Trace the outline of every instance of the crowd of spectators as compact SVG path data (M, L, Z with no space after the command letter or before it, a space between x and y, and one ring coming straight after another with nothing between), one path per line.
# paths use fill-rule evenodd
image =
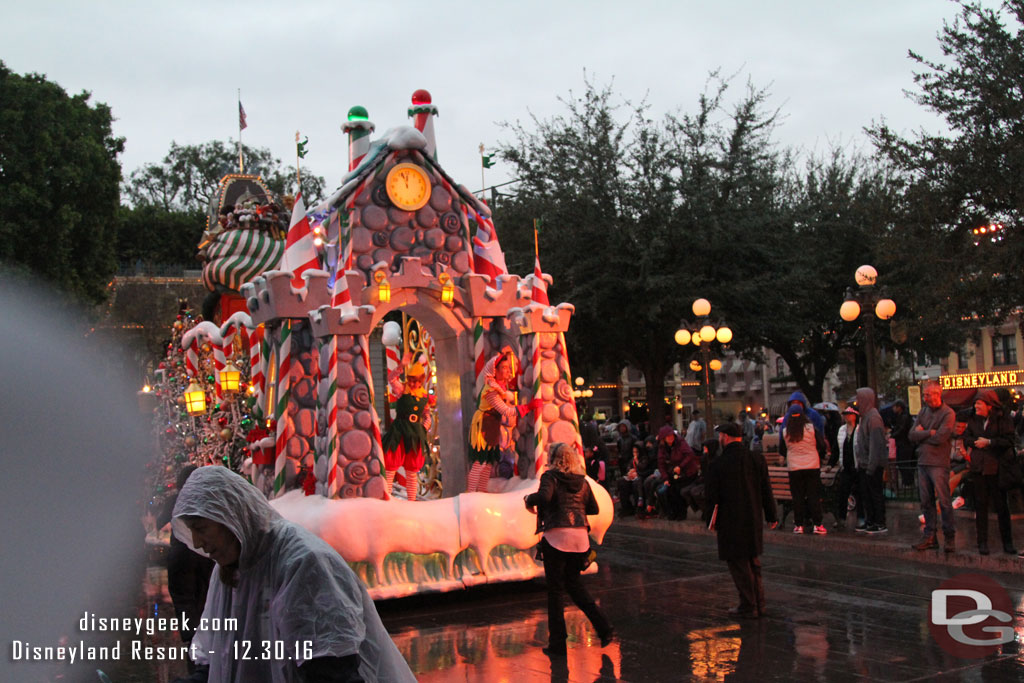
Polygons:
M794 516L792 532L823 535L828 533L823 514L832 513L834 530L846 531L848 518L853 531L869 535L886 534L886 502L896 497L920 502L922 538L914 547L920 550L943 547L949 553L956 549L953 511L964 507L975 512L978 553L988 555L988 510L994 511L1004 553L1016 553L1010 523L1010 499L1014 490L1024 491L1021 474L1024 442L1024 411L1015 409L1008 391L981 389L972 405L954 410L944 404L939 385L925 382L922 405L915 416L901 399L884 405L869 388L861 388L842 410L832 404L817 404L817 411L801 392L795 392L787 402L785 415L774 419L765 414L755 417L743 411L725 421L739 425L743 445L754 453L766 456L770 466L785 468ZM619 516L654 517L676 520L706 516L705 477L720 446L700 412L695 410L681 433L667 423L651 434L648 423L634 424L625 419L607 424L603 440L598 429L583 428L589 472L613 494ZM823 478L831 487L827 509L822 508Z

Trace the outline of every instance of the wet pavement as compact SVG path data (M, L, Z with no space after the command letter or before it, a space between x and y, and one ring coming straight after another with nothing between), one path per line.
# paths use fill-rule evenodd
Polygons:
M890 534L869 536L851 531L819 536L795 536L790 530L767 532L763 569L769 616L755 621L732 619L726 611L738 601L725 564L718 560L714 536L697 522L616 520L599 552L600 571L586 582L616 626L619 640L603 650L585 617L576 608L568 608L569 655L565 664L550 661L539 649L546 643L546 599L542 581L488 588L457 595L412 598L380 605L381 616L421 681L757 681L936 680L1003 681L1024 680L1024 655L1015 651L1024 638L1024 560L998 554L983 558L975 553L972 512L958 513L959 551L953 556L909 548L921 536L915 508L889 509ZM947 578L969 571L990 575L1008 590L1015 606L1017 641L1003 647L1004 653L979 660L960 659L947 654L932 637L928 628L931 591ZM1015 520L1017 538L1024 540L1024 520ZM993 523L990 538L999 538Z
M810 681L882 680L1024 681L1024 653L1016 653L1024 638L1024 561L1000 553L996 544L990 557L979 557L974 546L972 512L958 511L958 552L950 558L941 552L912 550L909 546L920 537L915 508L889 509L890 534L871 537L850 531L820 536L795 536L790 530L767 532L763 568L769 615L759 620L735 620L726 611L736 603L736 593L724 563L718 560L714 537L697 522L616 520L599 550L599 571L584 581L614 622L619 638L603 650L586 618L572 606L566 611L569 640L568 659L552 662L540 651L547 638L544 581L487 586L451 594L421 596L379 603L380 615L420 681L512 682L545 681ZM967 572L987 574L1007 589L1015 607L1016 641L1003 646L1001 654L972 660L950 656L934 641L929 630L930 593L945 579ZM157 670L112 680L167 681L180 674L177 663L166 663ZM166 597L161 570L151 570L147 582L147 598L157 610ZM1024 519L1014 521L1016 537L1024 545ZM993 524L990 539L999 538Z

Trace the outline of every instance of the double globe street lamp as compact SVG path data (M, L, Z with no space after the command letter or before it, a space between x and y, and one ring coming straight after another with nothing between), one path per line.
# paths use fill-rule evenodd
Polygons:
M881 320L889 320L895 315L896 303L885 295L884 290L876 289L878 275L876 269L870 265L862 265L856 270L855 279L859 289L848 288L845 299L840 308L840 317L847 322L851 322L860 317L865 333L865 349L868 380L868 386L877 393L878 385L872 313Z
M712 393L709 372L721 370L722 364L719 359L712 359L710 344L715 341L723 345L730 343L733 337L732 329L724 325L716 328L710 318L711 304L707 299L701 298L693 302L692 311L696 319L692 331L685 322L675 333L675 342L681 346L693 345L699 348L701 355L701 361L693 359L688 367L695 372L703 372L705 393L704 400L706 417L709 429L713 427L712 410Z

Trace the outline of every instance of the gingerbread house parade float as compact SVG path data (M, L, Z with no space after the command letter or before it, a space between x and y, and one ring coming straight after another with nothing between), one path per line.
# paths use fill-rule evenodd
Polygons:
M551 442L581 443L565 339L574 306L549 303L539 264L527 278L508 273L488 207L448 175L438 161L432 125L437 112L427 91L414 92L408 114L414 125L395 127L373 140L374 126L363 107L352 107L342 128L349 138L349 172L333 195L307 211L300 194L290 209L255 176L233 173L221 181L200 246L204 284L211 294L201 315L184 305L154 384L166 410L161 427L168 456L165 478L186 463L232 466L263 490L279 513L324 538L354 567L375 598L398 597L424 591L447 591L483 583L526 580L544 571L534 558L536 517L524 508L523 495L536 490ZM612 500L602 487L591 481L601 512L590 519L593 538L600 542L612 519ZM190 417L177 426L165 417L175 411Z

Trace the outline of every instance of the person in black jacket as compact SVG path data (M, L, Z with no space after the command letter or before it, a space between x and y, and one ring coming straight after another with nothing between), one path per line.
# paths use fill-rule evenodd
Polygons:
M183 643L190 644L203 611L214 563L211 559L194 552L172 533L167 559L167 583L174 610L182 626L179 630L179 635ZM173 509L180 491L193 471L197 469L196 465L189 464L182 468L178 475L174 494L168 497L160 514L156 519L156 525L159 530L171 522ZM187 662L189 674L193 673L196 667L190 658Z
M975 403L975 414L969 418L963 439L970 458L970 469L974 483L976 528L979 554L988 556L988 509L990 500L995 509L1005 554L1016 554L1012 539L1012 530L1006 492L1000 489L998 479L1000 459L1006 451L1014 446L1014 432L1011 419L1004 414L997 394L991 390L983 390L978 393Z
M607 447L600 435L600 431L594 419L590 417L581 424L581 437L583 444L586 474L606 488L608 488L609 473L607 467L609 456Z
M706 483L707 517L716 530L719 558L726 561L740 597L739 605L729 610L729 614L746 618L759 618L765 614L765 601L759 556L763 551L763 526L766 519L774 529L778 525L776 507L764 457L759 455L755 456L742 444L742 430L736 423L725 423L716 427L722 448L721 454L711 461Z
M894 440L896 449L896 459L903 486L908 487L914 485L914 478L917 467L917 457L914 443L912 443L909 436L914 420L910 415L906 403L902 400L897 400L892 407L892 415L890 429L890 437Z
M706 507L706 498L705 491L707 474L711 463L718 454L720 445L717 439L708 439L703 442L700 468L698 476L693 482L683 487L679 492L684 505L695 511L702 513L702 518Z
M640 513L643 506L643 481L654 469L653 461L646 451L645 445L640 441L634 441L628 454L620 456L620 463L626 463L627 468L622 477L617 480L620 515L627 516Z
M552 657L565 657L567 633L564 617L564 596L565 592L589 619L597 632L603 647L610 643L615 634L611 624L583 585L580 575L590 550L588 514L597 514L598 506L585 476L582 456L570 444L554 443L549 447L549 469L542 474L537 492L530 494L524 498L527 509L538 514L537 531L543 535L540 545L547 584L549 643L543 652Z

